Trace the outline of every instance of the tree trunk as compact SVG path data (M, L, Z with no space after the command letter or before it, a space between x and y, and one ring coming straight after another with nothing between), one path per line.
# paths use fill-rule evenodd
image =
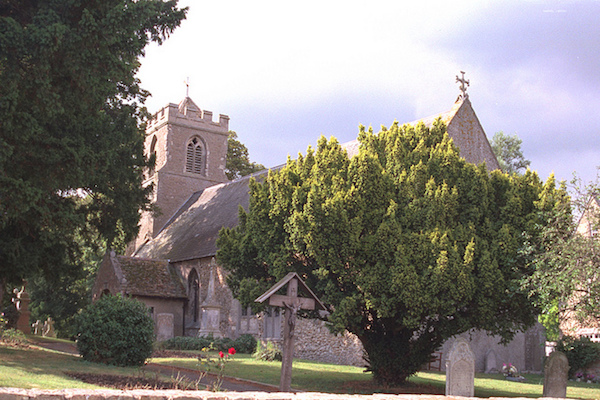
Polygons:
M6 278L4 277L0 279L0 313L3 308L3 302L4 292L6 285Z
M409 377L419 371L431 359L431 355L440 347L441 341L429 336L414 338L412 330L403 329L396 333L369 332L361 335L360 339L367 353L370 366L367 370L372 371L374 380L378 383L387 387L404 385Z

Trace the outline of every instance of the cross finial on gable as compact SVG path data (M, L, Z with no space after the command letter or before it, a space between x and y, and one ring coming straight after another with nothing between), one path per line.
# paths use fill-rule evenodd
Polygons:
M186 98L189 97L189 90L190 82L189 77L187 77L185 82L184 82L186 86Z
M469 98L467 92L466 94L467 88L470 84L469 80L464 79L465 72L464 71L460 71L462 75L460 79L457 74L456 78L456 82L462 83L461 84L459 88L462 94L458 97L460 98L465 99Z

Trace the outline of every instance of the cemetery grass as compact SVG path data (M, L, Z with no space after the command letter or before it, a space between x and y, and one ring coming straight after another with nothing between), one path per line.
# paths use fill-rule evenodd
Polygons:
M60 351L41 348L30 342L19 346L8 346L0 343L0 387L13 387L29 389L33 388L46 389L80 388L87 389L106 389L106 387L86 383L68 376L71 373L83 373L93 375L110 375L118 377L129 377L136 378L145 374L138 368L125 368L87 362L77 356ZM60 345L61 339L44 338Z
M372 381L370 374L363 372L365 368L346 366L342 366L295 359L293 363L292 382L292 389L297 390L355 394L384 393L421 393L444 394L445 390L445 372L423 371L410 378L408 387L398 388L385 388L376 386ZM543 375L535 374L525 374L526 382L513 382L506 380L502 374L489 374L477 373L475 379L475 396L487 398L492 397L528 397L537 398L542 397L543 385ZM278 386L280 377L281 363L255 360L252 356L238 353L227 364L225 368L225 375ZM569 382L567 392L568 398L593 399L600 399L600 384L589 384L581 382ZM162 365L177 366L192 369L199 369L198 361L194 358L156 358L151 361ZM210 354L213 358L218 355Z
M101 386L85 383L69 377L67 373L77 372L86 374L111 375L118 377L147 377L153 374L141 368L122 368L87 362L73 355L28 344L21 347L11 347L0 344L0 387L38 388L51 389L76 388L101 389ZM363 368L328 364L294 359L292 387L296 390L329 392L336 393L444 393L445 375L439 372L421 372L410 379L408 388L384 388L373 385L370 374L363 373ZM475 397L542 397L543 375L525 375L527 381L523 383L506 381L501 374L476 374L475 387ZM254 360L251 356L237 353L225 366L225 375L273 385L278 386L281 363ZM569 382L567 393L568 398L600 399L600 385L574 382ZM195 358L152 358L151 362L164 365L177 366L196 370L200 369L195 353L191 355ZM212 358L216 357L217 353L211 353Z

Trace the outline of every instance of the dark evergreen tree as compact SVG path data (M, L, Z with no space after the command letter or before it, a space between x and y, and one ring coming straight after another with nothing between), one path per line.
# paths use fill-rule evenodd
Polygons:
M222 229L218 242L218 258L229 271L228 281L236 296L248 305L262 291L291 271L298 272L330 308L329 319L337 330L345 329L357 335L364 346L375 379L385 384L401 384L430 359L430 355L449 337L473 328L484 329L510 340L516 331L530 326L535 320L535 311L525 292L520 290L520 280L531 274L520 252L525 243L524 232L530 231L537 221L537 203L542 186L536 174L529 172L522 176L487 171L485 167L465 163L452 143L441 120L430 129L421 124L416 127L394 125L376 134L360 129L360 153L350 160L336 140L320 139L316 150L287 163L280 171L271 171L263 182L251 182L249 212L240 211L240 223L235 229Z
M136 233L140 209L147 207L150 188L141 188L142 170L149 164L143 153L145 110L142 106L148 93L140 88L136 73L139 67L139 58L149 42L162 42L180 23L186 12L177 7L177 1L137 0L3 0L0 4L0 145L0 297L6 283L18 284L25 278L41 271L47 276L61 276L73 263L68 255L78 254L76 233L85 238L87 226L111 244L118 235L131 239Z

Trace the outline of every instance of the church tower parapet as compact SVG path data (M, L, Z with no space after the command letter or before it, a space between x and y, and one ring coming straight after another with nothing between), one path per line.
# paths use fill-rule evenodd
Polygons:
M213 122L213 112L200 109L187 97L188 102L183 108L179 105L174 103L170 103L154 114L151 119L147 122L146 134L151 134L151 132L159 129L168 123L194 127L211 131L228 133L229 127L229 116L223 114L219 114L219 122Z

